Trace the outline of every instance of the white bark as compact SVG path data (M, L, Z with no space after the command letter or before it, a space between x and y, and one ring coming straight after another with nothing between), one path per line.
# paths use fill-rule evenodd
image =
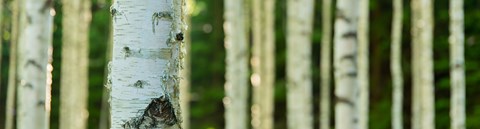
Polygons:
M402 0L393 0L393 6L394 10L393 17L392 31L391 58L391 72L393 80L393 97L392 103L393 101L392 112L392 129L403 129L403 107L402 109L403 101L403 77L401 65L401 46L402 30L403 8L403 4Z
M357 64L357 21L358 17L359 1L355 0L337 0L337 11L335 23L334 48L334 55L335 79L336 83L335 92L336 99L335 110L335 129L358 129L359 125L358 121L359 117L359 81L357 77L358 69L356 66Z
M226 79L225 88L226 96L223 100L225 108L225 116L226 122L225 129L247 129L247 115L248 81L248 46L246 36L246 23L244 20L246 17L244 9L245 4L244 0L224 0L224 6L225 10L224 15L225 20L224 27L225 37L226 59Z
M369 33L369 0L360 0L358 28L358 75L360 91L359 98L359 129L369 129L368 123L369 109L369 37L368 39Z
M49 63L49 47L51 47L52 38L53 20L51 13L51 7L52 1L46 0L20 0L19 7L20 7L19 18L19 33L17 56L18 54L18 80L21 80L17 85L18 90L17 115L17 129L49 129L50 98L49 77L47 77L51 69L51 65L47 72L47 66Z
M414 109L413 107L414 118L411 120L414 120L412 129L435 129L434 120L434 92L433 61L432 45L433 39L433 4L432 0L412 0L412 38L413 55L413 67L414 73L412 77L414 78L413 88L414 92Z
M287 0L287 38L287 94L287 125L289 129L313 129L312 103L312 91L311 68L311 37L313 25L314 4L314 0Z
M88 112L87 108L88 90L88 29L91 17L90 8L90 1L86 0L63 0L63 19L62 20L63 28L68 31L63 31L62 46L62 73L60 95L60 128L65 129L83 129L87 128L87 124Z
M253 16L252 20L253 40L253 53L251 62L254 74L251 76L251 80L253 88L252 115L252 125L254 129L273 129L273 113L274 97L273 93L274 89L275 71L275 58L274 23L274 0L265 0L261 1L257 0L252 0L252 11Z
M450 51L451 79L451 109L450 113L451 119L451 129L465 129L465 86L464 53L464 19L463 4L463 0L450 0L450 33L451 33L449 38L450 44Z
M330 106L331 92L331 51L332 23L332 17L331 12L332 8L332 0L322 0L322 9L323 7L322 16L322 37L321 60L321 99L320 104L321 102L320 108L321 106L320 113L320 129L331 129L330 124L330 115L331 110Z
M143 1L131 0L116 0L110 9L113 18L114 45L110 73L109 82L111 86L111 129L128 128L148 128L179 129L182 121L179 100L179 82L181 78L179 75L179 70L182 66L183 53L184 11L184 0L147 0Z

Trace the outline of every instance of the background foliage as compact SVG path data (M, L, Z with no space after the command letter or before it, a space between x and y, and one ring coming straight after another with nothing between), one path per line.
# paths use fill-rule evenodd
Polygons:
M223 91L225 66L225 53L223 41L223 0L196 0L192 17L192 25L188 28L192 29L192 47L191 51L192 59L192 92L191 113L192 127L196 129L220 129L224 127L223 108L222 100L224 95ZM371 83L370 92L370 129L385 129L390 128L391 86L391 81L389 63L390 59L390 37L392 13L392 3L388 0L370 0L370 63ZM93 129L98 128L100 118L106 62L106 51L110 28L110 15L108 11L111 0L92 0L92 21L90 29L89 96L89 128ZM449 72L449 45L448 40L449 28L448 0L435 0L435 8L434 12L435 22L434 34L435 84L436 127L440 129L449 128L450 85ZM475 38L480 38L480 9L479 11L480 1L474 0L465 0L465 45L467 97L467 128L480 128L480 99L474 99L480 97L480 86L480 69L480 46ZM276 0L276 75L275 98L275 129L286 129L285 63L286 59L285 37L286 31L286 0ZM51 128L58 129L59 93L59 85L61 61L61 42L62 30L69 30L61 27L62 14L60 0L55 0L55 8L56 12L54 34L54 63L54 82L52 86L52 103ZM410 0L404 0L404 23L402 47L403 51L403 68L405 81L404 122L408 129L410 124L411 82L411 75L410 62L411 57L410 32ZM319 68L321 29L321 0L317 0L315 5L316 9L313 35L312 40L313 47L312 68L314 88L312 90L314 98L315 127L318 127L319 99ZM6 87L7 82L10 40L11 0L7 0L4 9L3 35L0 35L3 39L1 75L0 105L5 105ZM4 116L4 106L0 106L0 128L3 128Z

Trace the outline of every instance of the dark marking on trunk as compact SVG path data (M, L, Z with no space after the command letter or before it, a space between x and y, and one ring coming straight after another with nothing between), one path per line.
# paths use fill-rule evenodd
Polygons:
M346 98L338 97L340 96L335 96L335 99L336 103L344 103L348 105L353 107L354 105L355 107L355 103L351 101Z
M125 55L123 56L126 57L130 57L130 56L132 53L130 49L130 48L125 46L122 51L123 51Z
M44 106L45 105L45 101L43 100L41 100L37 102L37 106Z
M38 69L39 70L43 69L42 68L42 67L39 63L32 59L28 59L25 65L25 67L29 67L27 66L31 65Z
M344 56L343 55L340 59L340 62L346 61L350 61L355 59L356 58L354 54L348 54Z
M456 69L463 68L464 67L464 63L461 61L457 61L452 65L452 69Z
M27 23L30 24L32 23L32 17L29 15L27 15Z
M31 83L27 83L23 85L24 87L28 88L33 89L33 85Z
M162 126L163 124L163 126L172 127L170 126L178 125L180 129L181 129L181 127L178 122L177 118L175 114L175 110L172 105L168 96L160 96L162 97L152 99L152 100L148 106L146 107L141 116L137 117L125 122L122 126L124 128L130 129L135 128L133 129L154 128L158 128Z
M133 86L138 88L142 88L146 85L148 85L148 83L147 82L142 80L139 80L133 84Z
M349 23L352 21L350 19L346 17L344 12L341 10L337 8L336 11L336 19L343 20L345 20L345 22Z
M168 21L172 21L173 19L173 12L155 12L154 14L153 12L152 19L152 30L154 34L155 32L155 26L158 25L160 20Z
M47 0L44 4L41 10L40 11L44 12L45 11L49 11L49 9L53 7L53 0Z
M354 31L350 31L342 35L344 38L349 38L356 39L357 37L357 33Z

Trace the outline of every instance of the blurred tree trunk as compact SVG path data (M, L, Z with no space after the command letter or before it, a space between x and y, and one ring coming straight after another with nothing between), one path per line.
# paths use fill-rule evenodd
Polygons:
M87 108L88 88L88 29L91 18L90 7L91 5L89 0L62 0L63 5L62 9L63 13L63 18L62 20L63 28L69 31L63 31L62 59L61 81L60 100L60 128L65 129L85 129L87 125L88 112Z
M110 72L109 77L108 88L111 88L111 128L159 128L180 129L182 118L179 100L179 82L182 77L179 76L179 71L182 67L184 41L184 4L184 0L168 1L148 0L139 2L134 0L116 0L110 9L113 19L113 38L114 40L112 61L109 65Z
M337 0L337 7L335 24L334 47L334 56L335 78L336 83L335 92L336 99L335 110L335 129L358 129L359 125L358 121L359 117L359 79L357 75L359 71L356 66L357 64L357 20L359 15L358 11L360 2L357 0Z
M451 119L451 129L465 129L465 86L464 53L464 19L463 4L463 0L450 0L450 35L449 39L450 43L450 52L451 78L451 109L450 113Z
M274 95L273 95L275 79L275 43L274 36L275 32L274 27L274 0L252 0L252 5L251 3L253 17L252 19L253 41L253 53L251 62L253 70L253 74L251 78L253 89L252 114L252 125L254 129L273 129L273 125Z
M20 0L12 0L12 6L13 4L12 11L12 36L10 44L10 52L9 73L8 78L7 97L6 104L5 129L13 129L15 124L14 120L15 112L16 92L17 86L16 88L17 82L17 74L18 72L16 67L17 63L17 47L19 35L18 33L19 29L19 4Z
M245 4L245 0L224 0L225 11L224 16L225 20L224 27L225 36L226 58L226 79L225 88L226 96L223 101L224 102L225 110L226 125L225 129L247 129L247 116L248 80L248 48L246 28L246 23L244 20L246 17L244 9Z
M185 17L185 21L187 25L189 28L186 30L185 35L185 49L184 66L182 70L181 71L181 75L183 78L180 82L180 102L182 114L183 121L181 126L185 129L190 129L190 95L191 97L190 91L191 83L190 85L191 79L191 44L192 39L191 36L191 31L190 27L192 27L191 20L191 15L193 11L194 4L194 0L187 0L186 6L187 10L187 16Z
M18 88L17 117L17 129L49 129L50 100L50 89L51 79L48 72L52 69L50 64L48 66L51 53L51 47L53 27L53 17L51 13L52 5L53 4L51 0L19 0L19 24L18 22L19 32L17 53L18 59L18 80L22 80L15 86Z
M393 0L393 6L394 10L393 14L392 33L391 56L391 72L393 80L393 98L392 103L393 101L392 112L392 129L403 129L403 107L402 109L403 101L403 77L401 63L401 48L402 30L403 8L403 4L402 0Z
M414 95L413 99L414 103L413 108L413 120L412 129L435 129L434 118L435 114L434 105L434 92L433 61L432 45L433 31L433 4L432 0L411 0L412 12L412 41L413 52L412 56L413 64L413 82L414 80L413 91Z
M1 62L3 55L3 51L2 53L3 47L2 49L3 45L3 31L4 19L3 15L4 5L4 0L0 0L0 74L1 72L2 74L1 69L1 68L2 60ZM0 75L0 94L1 92L1 81L2 77L1 79L1 74Z
M331 93L331 71L332 73L331 66L331 51L332 23L332 18L331 14L332 6L332 0L322 0L322 9L323 7L322 16L322 34L321 63L321 102L320 108L321 106L320 113L320 129L331 129L330 125L331 103L330 105Z
M358 106L359 114L359 129L368 129L369 109L369 0L360 0L359 10L358 43L358 75L360 91L359 98L359 108Z
M313 25L314 7L314 0L288 0L287 3L287 55L287 117L287 124L289 129L313 129L312 102L312 91L311 68L311 37Z

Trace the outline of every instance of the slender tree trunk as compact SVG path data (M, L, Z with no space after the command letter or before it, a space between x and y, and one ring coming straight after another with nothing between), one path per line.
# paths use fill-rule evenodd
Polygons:
M253 87L252 121L252 125L254 129L273 129L273 106L274 102L273 97L275 74L275 69L274 62L275 57L274 24L274 0L265 0L261 1L257 0L252 0L252 11L253 17L252 21L253 39L253 44L252 67L254 72L251 79Z
M182 120L181 115L179 99L179 82L181 78L178 71L182 68L182 61L184 57L184 19L184 0L179 0L169 1L147 0L140 2L136 0L116 0L110 9L113 17L114 42L113 51L113 58L110 64L109 87L111 86L111 128L143 128L180 129Z
M393 16L392 33L391 56L391 67L393 82L393 98L392 103L393 101L392 112L392 129L403 129L403 107L402 109L403 101L403 77L401 65L401 46L402 30L403 8L403 4L402 0L393 0L393 5L394 11Z
M359 108L359 78L357 78L358 68L356 67L357 63L357 21L358 17L359 1L355 0L337 0L337 11L335 23L334 48L334 56L335 78L336 83L335 94L336 98L335 111L335 129L358 129L359 127Z
M69 31L63 31L62 60L62 71L60 99L60 128L65 129L85 129L87 125L88 112L87 108L88 88L88 29L91 18L90 7L91 5L89 0L63 0L63 28Z
M432 51L433 31L433 4L432 0L413 0L412 3L412 35L413 57L413 67L414 73L412 77L415 78L413 83L414 101L413 110L414 116L413 129L435 129L434 122L434 90L433 83L434 79L433 74L433 55Z
M189 121L190 115L190 91L191 83L190 85L191 79L191 53L190 55L191 47L191 40L192 42L191 33L191 29L187 29L185 35L185 49L184 66L182 70L181 71L181 75L183 78L180 82L180 100L182 115L183 120L182 127L185 129L190 129L190 119ZM185 17L185 21L187 25L187 26L191 27L192 26L191 21L191 15L193 11L193 7L194 5L193 0L187 0L186 6L187 10L187 16Z
M360 0L359 14L358 39L358 75L360 91L359 98L359 129L369 129L368 123L369 115L369 37L368 39L369 33L369 0Z
M226 81L225 88L226 96L223 100L226 112L225 113L226 125L225 129L247 129L247 116L248 80L248 49L246 27L246 23L244 20L246 17L244 9L245 4L245 0L225 0L224 3L225 11L224 16L225 20L224 27L225 36L226 58L226 66L227 64L226 73Z
M53 27L53 18L51 14L51 9L52 1L48 0L20 0L18 4L20 8L19 17L19 33L17 56L18 54L18 80L22 80L17 85L18 90L17 115L17 129L49 129L50 98L49 94L50 90L48 85L49 81L47 66L49 63L50 54L49 49L51 47Z
M19 27L19 4L20 0L13 0L12 17L12 36L10 46L10 58L9 69L8 82L7 95L6 106L5 129L13 129L15 124L14 125L15 106L17 83L17 74L18 72L16 66L17 68L17 48L19 33L18 35Z
M287 118L288 122L287 124L289 129L313 129L312 103L312 91L311 68L311 37L313 25L314 1L312 0L288 0L287 3L287 43Z
M2 52L3 48L2 49L3 45L3 32L4 19L3 14L4 4L4 0L0 0L0 35L1 37L2 36L1 38L0 36L0 74L1 72L1 68L2 60L1 62L2 58L2 54L1 53L4 53ZM2 77L1 79L1 74L0 75L0 90L1 88L1 81ZM0 92L1 94L1 89Z
M330 105L331 93L331 51L332 23L332 18L331 13L332 0L322 0L323 15L322 16L322 43L321 56L322 54L321 61L321 89L320 122L320 128L323 129L331 129L330 125L331 103Z
M463 4L463 0L450 0L450 33L451 33L449 38L450 44L450 53L451 63L450 61L451 69L451 94L451 109L450 113L451 119L451 129L465 129L465 86L464 53L464 19Z

